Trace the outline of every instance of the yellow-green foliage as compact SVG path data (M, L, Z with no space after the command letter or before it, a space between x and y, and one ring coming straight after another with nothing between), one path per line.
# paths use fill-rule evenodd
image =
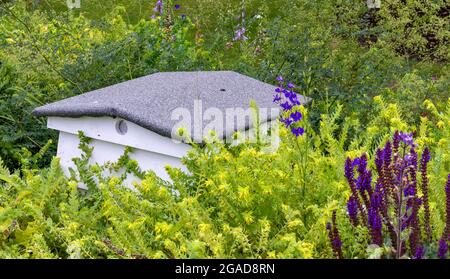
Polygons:
M420 152L426 144L433 151L430 166L430 187L432 222L438 239L444 227L444 183L449 169L450 102L445 112L438 112L432 103L426 102L431 118L423 118L419 128L409 127L403 121L398 108L377 98L378 114L362 133L356 120L342 119L340 105L332 114L322 115L319 132L314 131L307 120L307 110L303 107L305 135L295 138L286 128L281 128L281 144L276 153L264 153L261 144L247 143L231 147L213 140L203 147L195 146L183 160L189 171L188 175L178 169L167 167L173 183L163 181L150 172L142 172L127 155L131 149L116 163L88 166L87 160L91 151L88 140L81 135L80 147L86 155L75 160L78 170L73 170L70 178L64 177L56 157L48 169L36 170L30 164L20 172L12 173L0 166L0 258L332 258L333 254L329 246L325 226L333 210L337 210L345 257L362 258L373 254L368 247L368 232L363 228L354 229L346 218L345 205L349 192L343 173L346 156L355 157L366 151L372 158L375 149L397 130L416 131ZM134 191L122 186L125 177L103 177L104 170L122 168L143 178L142 182L134 185ZM89 185L89 192L77 190L80 182Z
M450 34L450 25L448 19L448 2L445 0L427 1L407 0L387 0L382 1L380 13L380 23L385 31L384 37L388 40L401 52L415 57L430 58L441 60L448 60L450 56L448 45Z

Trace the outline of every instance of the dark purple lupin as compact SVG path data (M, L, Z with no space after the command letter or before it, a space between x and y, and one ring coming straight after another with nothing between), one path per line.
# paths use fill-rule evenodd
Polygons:
M371 207L369 211L368 217L369 219L370 232L372 239L372 243L377 245L381 247L383 245L382 230L382 222L381 217L376 207Z
M359 222L358 219L358 206L356 201L354 197L352 196L351 196L348 201L347 204L347 212L351 222L353 226L357 226Z
M345 163L345 175L350 186L351 191L352 195L351 198L352 198L354 203L355 203L358 210L361 214L361 218L365 224L367 219L366 219L364 215L364 210L360 201L354 177L354 161L353 161L349 158L348 157Z
M398 156L400 141L400 134L397 130L394 134L393 139L393 148L394 156L394 160L395 162L398 158Z
M419 246L419 248L418 246L414 255L414 259L423 259L423 258L425 255L425 248L423 246Z
M328 231L328 235L331 245L334 254L336 258L341 259L343 259L342 247L342 243L339 232L337 227L336 216L336 211L333 211L332 216L332 223L328 222L326 226L326 228Z
M417 253L417 249L421 244L421 235L418 215L420 205L420 201L417 195L417 178L418 156L415 151L414 147L411 147L410 152L411 155L408 163L409 163L408 173L409 173L411 182L406 190L405 196L409 196L409 201L408 199L407 206L412 209L411 215L409 218L409 224L411 228L410 241L410 248L413 253Z
M446 241L450 241L450 174L448 174L447 181L445 189L446 193L446 226L444 232L444 236L443 236Z
M423 199L424 213L424 223L426 235L427 242L431 242L431 237L430 214L429 202L428 193L428 184L427 167L428 163L430 160L430 152L428 148L426 147L423 152L421 162L421 175L422 179L421 188L423 196L422 201Z
M445 259L448 251L448 246L445 238L443 237L442 237L439 242L438 257L440 259Z

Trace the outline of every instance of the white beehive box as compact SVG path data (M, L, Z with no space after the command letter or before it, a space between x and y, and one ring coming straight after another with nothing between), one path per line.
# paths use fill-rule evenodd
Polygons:
M78 131L83 131L86 136L92 139L91 145L95 148L90 162L103 164L108 161L114 162L122 155L126 146L134 147L134 152L129 156L137 161L142 170L152 170L163 179L169 179L165 169L166 165L182 168L181 159L190 150L190 145L177 141L175 134L179 127L183 127L194 141L201 142L211 127L220 127L216 131L218 137L223 139L231 138L235 131L247 131L252 128L252 121L248 119L243 120L243 111L249 112L249 102L254 99L260 110L260 123L267 126L280 115L277 106L271 102L276 87L234 72L223 71L221 72L177 72L157 73L80 95L40 107L33 111L34 116L48 116L48 128L59 130L59 138L57 155L61 160L61 164L66 173L73 165L72 158L80 156ZM299 95L300 103L306 103L306 99ZM230 114L233 110L235 114L231 116L230 126ZM213 121L216 125L210 125Z

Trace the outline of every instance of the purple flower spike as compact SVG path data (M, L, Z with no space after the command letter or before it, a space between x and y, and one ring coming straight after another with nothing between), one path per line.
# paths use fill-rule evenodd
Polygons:
M450 174L448 174L447 182L446 185L445 189L446 193L446 227L444 232L445 234L446 241L450 241Z
M372 237L372 242L377 245L381 247L383 245L382 240L382 222L381 217L376 209L372 207L372 208L369 209L368 220Z
M356 182L357 189L364 191L369 191L369 195L371 193L371 189L372 175L371 171L367 171L367 155L364 153L360 158L356 158L353 162L353 167L358 166L358 174L359 174L358 178ZM367 202L367 206L369 206L368 204Z
M391 163L392 157L391 159L392 153L392 148L391 143L392 142L388 141L385 146L384 151L384 155L383 159L385 166L389 166Z
M443 237L442 237L439 242L438 258L443 259L445 259L448 251L448 246L445 238Z
M372 186L372 175L369 167L367 153L353 160L349 157L345 162L345 176L351 189L351 198L346 202L348 217L353 227L359 220L359 225L367 227L371 237L371 243L382 247L388 236L393 248L391 256L398 259L407 256L416 259L428 258L432 250L428 251L428 247L433 247L430 221L429 192L429 183L427 171L427 167L430 160L430 150L425 147L419 164L418 155L416 151L416 145L413 141L413 135L395 132L393 144L388 140L383 149L377 149L375 157L375 165L378 175L376 182ZM446 222L445 229L439 243L439 249L435 252L439 258L443 259L447 257L450 241L450 174L448 174L445 190L446 194ZM331 235L331 244L335 252L335 236ZM418 217L422 206L424 210L423 219ZM424 228L426 237L422 237L422 227ZM417 179L417 174L421 172L421 180ZM331 231L335 228L333 219ZM419 184L422 191L417 190ZM417 196L420 191L422 196ZM403 232L408 232L407 236Z
M275 79L279 82L279 86L275 90L276 94L272 97L274 97L272 102L277 104L281 107L284 112L289 113L289 115L280 118L280 121L284 123L286 127L290 127L292 123L299 122L303 116L301 112L297 111L291 112L293 108L301 104L297 98L297 94L291 90L286 90L284 80L282 76L279 76ZM292 134L298 137L304 134L304 127L291 127ZM294 86L290 81L287 85L288 88L292 89Z
M326 228L328 231L328 235L331 245L334 254L336 258L341 259L343 259L342 246L342 240L341 242L339 231L337 227L336 220L336 211L333 211L332 216L332 223L328 222L326 226Z
M381 176L382 169L383 163L383 152L382 150L378 148L376 152L375 163L377 171L379 176Z
M430 160L430 152L428 148L426 147L423 152L422 156L421 165L421 170L422 182L421 187L423 195L424 217L425 225L425 229L428 241L431 241L431 231L430 218L431 216L429 204L428 185L427 165Z
M158 0L155 5L153 9L154 13L156 13L161 15L163 12L163 5L162 0ZM157 16L155 14L151 17L154 18Z
M347 212L351 222L353 226L357 226L358 224L358 209L357 202L355 198L351 196L348 201L347 204Z
M175 10L179 10L181 6L178 4L175 5Z
M398 131L396 131L393 138L393 149L394 153L397 153L399 148L400 139L400 135Z
M352 166L353 168L360 165L360 158L358 157L354 159L352 163Z
M417 247L415 255L414 254L414 259L423 259L423 258L425 254L425 248L422 246L418 246L420 247Z
M430 152L428 148L425 148L423 154L422 158L422 162L425 164L429 162L430 160Z
M366 173L367 163L367 155L364 153L360 158L358 166L358 171L361 175L362 174Z
M345 165L345 176L351 186L352 190L353 190L353 187L352 187L355 183L354 176L354 168L352 159L349 156L346 160ZM352 192L355 196L357 194L356 191L352 191Z

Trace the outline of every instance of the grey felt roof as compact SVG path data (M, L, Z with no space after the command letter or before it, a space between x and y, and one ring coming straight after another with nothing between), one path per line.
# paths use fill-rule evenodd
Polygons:
M218 71L216 72L169 72L157 73L121 83L36 108L32 113L36 116L52 116L71 117L94 116L107 116L123 118L166 137L171 137L172 127L180 120L171 120L172 111L178 108L185 108L191 112L192 118L194 118L194 100L201 100L203 113L209 108L217 108L222 111L224 116L226 109L239 107L248 110L250 100L254 100L260 108L274 108L278 106L272 103L275 86L257 80L231 71ZM222 137L230 136L235 130L241 130L251 128L251 123L247 123L243 126L238 124L223 133ZM275 119L278 115L269 115L262 118L261 123ZM305 98L299 95L299 100L303 103L307 102ZM209 121L203 121L203 128L207 125ZM195 134L192 127L191 135Z

